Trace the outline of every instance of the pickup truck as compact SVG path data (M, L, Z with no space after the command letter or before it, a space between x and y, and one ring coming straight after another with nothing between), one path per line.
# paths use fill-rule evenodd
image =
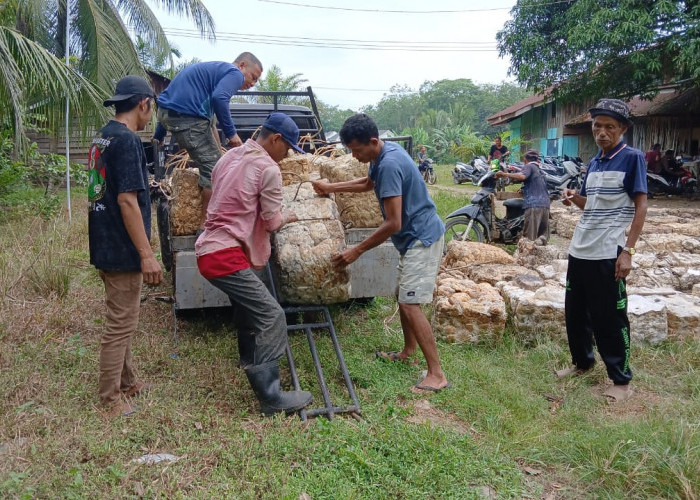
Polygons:
M173 295L175 310L196 309L212 307L225 307L230 305L228 297L202 277L198 271L194 250L196 235L174 236L170 235L169 201L161 196L157 203L157 223L161 246L161 258L165 268L173 273ZM306 92L246 92L245 95L264 95L273 97L273 104L252 104L230 103L231 114L239 135L243 141L247 140L264 121L270 112L276 111L288 114L300 128L300 136L310 135L313 139L304 144L304 149L311 153L317 147L326 144L324 133L310 86ZM399 254L388 239L382 244L366 253L350 266L351 286L351 298L371 298L377 296L392 296L395 292ZM346 242L348 246L356 245L370 234L374 229L350 229L346 231ZM313 109L305 106L277 104L278 97L296 95L308 97ZM155 161L156 180L162 179L166 172L160 161ZM412 144L411 138L402 137L403 142L410 148Z

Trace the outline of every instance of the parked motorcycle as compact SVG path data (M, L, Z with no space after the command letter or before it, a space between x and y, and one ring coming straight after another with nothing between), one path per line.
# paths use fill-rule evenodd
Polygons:
M540 170L544 175L550 197L557 198L561 195L564 189L571 189L580 190L586 170L586 166L578 159L567 159L557 163L551 161L543 161L540 165Z
M453 212L446 217L445 223L446 227L445 242L452 240L486 242L496 241L508 244L516 243L522 234L524 223L524 200L519 198L505 200L503 204L506 208L506 217L498 218L494 212L494 201L496 185L495 171L489 171L476 183L482 188L471 198L471 203Z
M456 162L455 166L452 172L453 180L454 184L460 184L466 182L471 182L472 184L477 185L478 181L488 172L490 168L484 157L477 157L468 163Z
M650 197L662 195L683 195L692 196L695 192L697 188L697 179L689 171L685 171L683 176L670 178L657 174L647 172L647 177L648 193Z
M435 184L437 180L437 176L434 170L433 164L433 160L429 158L418 164L418 168L422 175L425 182L431 185Z

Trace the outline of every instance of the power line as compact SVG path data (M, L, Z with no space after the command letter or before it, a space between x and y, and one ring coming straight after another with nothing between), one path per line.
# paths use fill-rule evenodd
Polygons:
M392 89L373 89L351 88L325 87L326 86L315 86L312 88L317 89L327 90L348 91L373 92L390 92ZM414 91L409 93L415 93Z
M503 7L479 9L466 9L444 10L413 10L409 11L405 10L375 9L351 8L316 5L277 0L257 0L260 2L271 3L308 8L358 12L384 13L403 14L440 14L455 13L478 12L483 12L501 10L508 10L512 7Z
M279 0L257 0L260 2L273 3L277 4L307 8L356 12L382 13L397 14L417 14L421 15L432 14L446 14L463 13L486 12L508 10L515 8L519 9L526 8L531 8L568 3L572 3L573 0L556 0L549 2L543 2L525 6L514 5L513 7L500 7L469 9L437 10L404 10L353 8L345 7L335 7L331 6L307 4L295 2Z
M329 48L355 50L374 50L424 52L493 52L497 51L495 43L491 42L422 42L400 41L365 41L350 39L332 39L253 34L218 32L217 40L288 46L295 46L315 48ZM164 32L168 35L187 38L201 38L201 34L195 30L172 28L164 28Z

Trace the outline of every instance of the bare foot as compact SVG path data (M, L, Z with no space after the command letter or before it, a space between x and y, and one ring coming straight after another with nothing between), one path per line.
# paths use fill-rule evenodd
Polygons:
M444 375L438 376L429 374L410 389L414 394L436 393L451 386Z

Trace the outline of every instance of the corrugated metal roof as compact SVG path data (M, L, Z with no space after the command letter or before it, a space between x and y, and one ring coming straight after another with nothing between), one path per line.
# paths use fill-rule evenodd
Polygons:
M627 101L630 111L630 117L633 119L648 116L673 115L681 115L696 112L700 103L700 89L694 88L682 90L675 88L664 88L652 99L643 99L637 96ZM590 114L587 110L566 123L565 126L573 126L592 121Z
M493 126L505 123L546 102L552 89L551 87L539 94L536 94L514 104L507 108L492 115L487 118L488 123Z

